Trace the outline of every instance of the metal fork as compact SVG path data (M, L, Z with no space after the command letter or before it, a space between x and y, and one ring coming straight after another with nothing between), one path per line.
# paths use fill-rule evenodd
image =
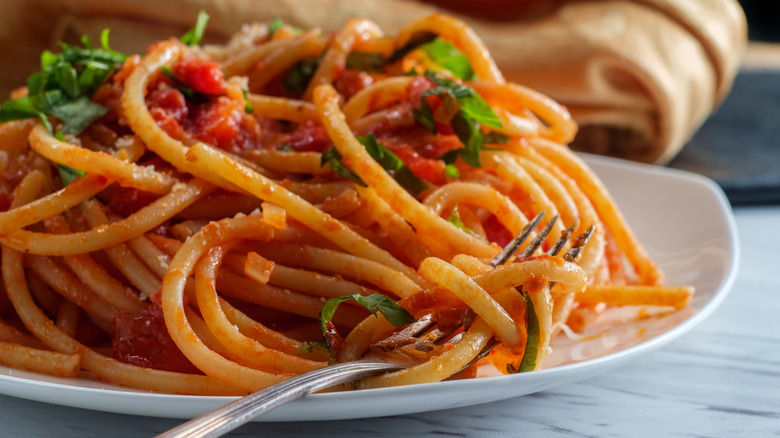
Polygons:
M287 379L277 384L243 397L193 419L157 436L158 438L211 437L220 436L277 407L316 391L383 373L408 368L408 364L379 361L374 358L332 365ZM423 338L427 341L435 343L448 338L456 330L436 331L435 322L431 320L430 315L426 315L394 336L398 338L406 337ZM544 212L540 212L498 255L491 260L490 264L494 267L505 264L528 238L544 216ZM537 234L521 253L519 257L530 257L541 244L549 233L558 217L556 214ZM576 258L592 232L592 227L586 232L579 236L565 258L572 260ZM572 224L546 253L550 255L557 255L578 225ZM487 345L464 369L488 354L499 342L494 340Z

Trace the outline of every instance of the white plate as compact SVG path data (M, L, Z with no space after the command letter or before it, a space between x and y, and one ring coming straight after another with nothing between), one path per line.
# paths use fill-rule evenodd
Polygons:
M695 327L720 304L734 281L738 258L737 234L731 210L721 190L712 180L688 173L593 156L584 157L606 184L641 241L666 274L668 284L693 284L697 289L691 308L664 317L636 318L639 310L635 308L609 310L591 329L592 336L586 341L574 342L561 335L553 342L554 352L546 361L544 370L527 373L403 387L313 395L281 407L259 418L260 421L295 421L348 419L396 415L468 406L520 396L591 377L661 346ZM86 379L62 379L0 367L0 393L44 402L117 413L176 418L191 418L227 402L227 397L181 396L157 394L131 390Z

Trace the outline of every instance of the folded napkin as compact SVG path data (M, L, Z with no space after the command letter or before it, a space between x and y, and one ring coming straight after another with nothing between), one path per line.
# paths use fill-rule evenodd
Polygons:
M512 20L494 21L461 14L483 39L507 78L543 92L568 107L581 127L572 147L646 162L666 163L672 158L729 91L746 41L746 20L736 0L716 0L554 1L555 8L527 8L532 14L517 13L517 4L532 4L525 0L490 0L483 7L512 9L513 14L479 14L493 18L504 17ZM124 51L142 51L150 41L179 34L191 26L199 9L210 11L209 37L218 39L238 30L243 23L279 17L302 28L319 27L330 31L340 28L350 17L365 17L375 21L390 35L411 18L442 10L435 5L396 0L168 0L163 7L157 0L30 0L6 5L0 31L0 43L5 48L0 58L4 66L0 83L2 94L24 82L27 75L36 69L40 50L53 44L55 39L87 33L96 38L102 28L111 27L113 44ZM452 6L462 2L438 2Z

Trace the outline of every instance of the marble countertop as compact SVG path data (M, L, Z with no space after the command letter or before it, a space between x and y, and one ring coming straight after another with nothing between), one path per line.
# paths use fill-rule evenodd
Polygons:
M546 436L768 436L780 433L780 280L777 253L780 246L780 233L773 231L780 223L780 206L741 208L735 210L741 248L741 261L735 284L723 303L710 317L690 332L658 350L591 379L523 397L473 407L397 417L346 421L249 424L234 431L230 436L320 436L324 437L381 436ZM91 436L150 437L180 423L176 420L113 414L47 404L0 395L0 436L87 437Z

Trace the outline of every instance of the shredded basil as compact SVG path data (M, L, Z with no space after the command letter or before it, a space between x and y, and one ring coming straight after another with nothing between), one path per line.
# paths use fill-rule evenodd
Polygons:
M106 114L107 108L93 102L89 98L113 73L120 69L127 55L120 53L109 48L108 31L104 29L100 38L102 48L94 48L89 38L85 36L81 39L83 48L63 43L59 44L61 50L59 55L47 50L41 54L41 69L27 78L28 96L5 101L0 108L0 121L4 122L38 117L49 131L53 131L48 115L64 121L63 132L70 134L77 135L93 122Z
M400 158L387 148L379 143L373 134L370 134L357 137L358 141L363 145L370 156L398 182L401 186L412 194L416 195L428 188L427 184L421 179L416 176ZM343 164L342 159L343 157L335 147L331 147L322 154L321 161L321 166L328 164L334 173L359 185L365 187L366 185L362 179Z
M189 46L195 46L200 44L202 40L210 17L208 13L203 10L201 10L198 14L195 25L192 29L188 30L180 39L181 42Z
M432 41L421 46L420 48L428 57L432 61L446 69L456 77L465 80L471 80L475 79L475 75L467 57L449 42L440 38L437 38Z
M505 134L496 131L492 131L484 135L483 140L484 144L507 144L509 141L509 137Z
M392 52L385 61L387 64L391 64L404 58L408 54L423 45L432 41L437 38L436 34L428 32L423 32L413 35L405 45Z
M283 79L283 84L286 89L292 93L299 94L304 93L310 81L318 67L321 61L321 57L310 57L301 60L289 70Z
M244 111L246 114L250 114L254 112L254 108L253 104L249 101L248 97L249 93L249 90L243 89L242 91L245 102L245 106Z
M414 317L407 311L390 298L381 294L373 294L365 296L359 294L355 294L326 300L321 309L319 315L320 325L325 336L327 332L326 324L332 321L334 315L339 305L344 302L349 300L353 300L368 310L375 316L380 313L392 324L396 327L401 327L416 321Z
M268 30L268 38L271 39L275 33L284 27L284 23L281 19L277 17L278 18L273 18L268 24L267 26Z
M456 205L451 212L448 221L454 225L458 228L462 229L472 235L479 238L484 241L484 237L479 234L472 229L468 227L463 223L459 213L458 205Z
M536 368L536 364L538 356L538 348L541 337L540 330L540 326L533 302L527 292L523 291L521 292L526 303L526 313L527 339L524 353L519 368L514 368L511 364L507 364L507 373L514 373L532 371Z
M375 53L354 51L349 54L346 60L346 69L362 71L372 73L380 73L383 71L384 59L381 53Z
M363 187L367 186L362 179L343 164L342 159L343 158L339 151L335 147L331 147L321 155L321 166L329 165L332 171L338 175Z
M302 344L301 350L306 353L311 353L315 348L328 352L329 350L326 344L322 342L313 341L309 341Z
M183 94L188 101L197 104L201 104L213 99L215 95L204 93L196 90L183 84L179 78L175 75L169 66L162 66L160 70L161 75L169 80L171 86Z
M63 188L69 184L76 179L83 176L87 175L86 171L75 169L64 164L58 163L57 165Z
M416 195L428 188L427 184L415 175L401 159L388 149L379 143L372 134L357 137L358 141L364 146L369 154L379 164L403 187L412 194Z
M453 130L465 147L444 155L445 162L451 164L458 155L472 167L477 168L481 167L480 152L485 142L481 129L482 124L496 128L502 128L501 121L486 102L472 88L431 72L425 72L426 75L436 86L421 94L421 109L412 111L415 117L421 125L431 132L436 134L436 121L426 98L430 96L436 96L443 100L443 105L454 105L458 109L450 121Z
M272 39L276 32L282 29L286 24L283 20L277 17L271 20L268 24L268 39ZM291 26L292 31L296 34L300 34L304 31L299 28Z

